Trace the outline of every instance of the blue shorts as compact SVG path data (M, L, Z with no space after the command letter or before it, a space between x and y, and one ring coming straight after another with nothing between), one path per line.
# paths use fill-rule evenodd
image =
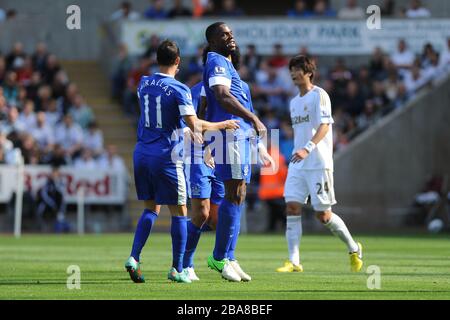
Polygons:
M251 143L249 139L240 139L242 140L224 142L222 152L215 151L216 158L215 173L217 178L221 181L225 181L234 179L239 180L245 180L247 184L250 183L251 175Z
M186 189L186 183L184 174L182 161L174 163L169 159L157 157L141 152L136 148L133 154L135 183L138 200L153 200L160 205L186 205L187 198Z
M197 164L193 163L193 164L186 165L185 170L187 181L187 186L189 198L194 199L210 199L210 202L219 206L225 195L225 191L224 184L216 178L215 173L215 169L208 167L205 163Z

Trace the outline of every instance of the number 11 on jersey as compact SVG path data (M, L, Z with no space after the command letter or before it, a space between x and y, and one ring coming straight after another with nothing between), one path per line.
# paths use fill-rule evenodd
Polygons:
M156 128L162 128L162 123L161 104L161 96L157 96L159 97L156 97L156 119L157 125L156 123ZM147 94L148 95L144 95L144 104L145 122L145 127L150 127L149 107L149 95Z

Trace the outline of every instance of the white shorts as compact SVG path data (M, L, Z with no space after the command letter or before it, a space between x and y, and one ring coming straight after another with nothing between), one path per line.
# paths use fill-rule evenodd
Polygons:
M333 175L332 171L327 169L319 170L306 170L298 169L290 164L289 166L287 179L285 183L284 193L285 201L288 202L298 202L304 204L307 202L308 196L311 196L311 203L315 211L323 211L330 210L332 205L336 204L333 182Z

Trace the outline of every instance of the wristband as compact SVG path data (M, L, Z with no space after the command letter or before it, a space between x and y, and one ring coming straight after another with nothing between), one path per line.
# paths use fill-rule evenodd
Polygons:
M315 143L310 140L311 141L308 141L304 147L304 149L308 151L308 153L310 153L315 149L316 145Z

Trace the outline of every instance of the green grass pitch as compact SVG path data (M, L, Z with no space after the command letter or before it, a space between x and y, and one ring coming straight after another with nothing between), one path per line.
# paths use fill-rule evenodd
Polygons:
M284 262L287 252L284 235L242 235L238 244L238 255L241 265L254 279L249 283L230 283L222 280L219 274L207 268L206 259L213 247L214 239L212 233L202 236L196 258L196 271L202 281L191 284L170 283L166 278L171 262L170 234L153 233L142 254L143 268L146 284L133 284L122 267L130 251L132 234L89 235L82 237L75 235L26 235L19 239L4 235L0 235L0 299L207 299L234 300L257 299L269 300L284 299L450 299L450 281L449 236L357 236L364 246L364 271L355 275L349 272L349 260L344 245L335 237L324 235L307 235L303 237L301 248L302 261L305 269L305 273L279 274L273 271ZM68 290L66 284L68 275L66 271L69 265L79 265L81 272L81 290ZM381 290L368 290L366 268L370 265L378 265L381 271Z

